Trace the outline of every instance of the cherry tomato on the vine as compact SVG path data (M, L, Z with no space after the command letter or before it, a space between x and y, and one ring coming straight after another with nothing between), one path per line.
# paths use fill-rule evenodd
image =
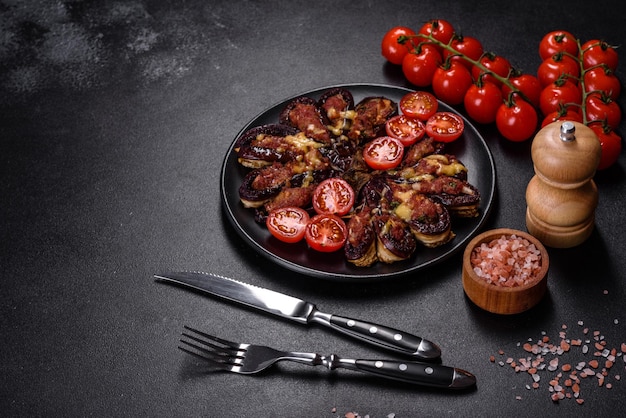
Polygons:
M426 36L431 35L435 39L446 45L450 42L455 33L454 28L451 23L445 20L441 19L432 19L427 22L419 29L418 33ZM443 49L441 47L436 46L440 53Z
M560 79L545 87L542 91L540 97L540 108L542 113L546 115L559 110L562 106L577 105L582 105L582 94L579 86L566 79Z
M570 56L561 53L557 53L546 59L538 66L537 76L542 86L546 86L552 83L561 77L566 77L576 84L580 74L580 67L578 61Z
M475 81L481 78L486 82L491 82L501 87L502 83L489 73L493 73L504 78L508 77L512 67L509 61L502 56L491 53L489 53L482 56L479 61L487 70L486 72L476 65L472 69L472 75Z
M498 130L502 136L511 141L518 142L524 141L530 138L535 131L538 121L538 117L537 113L531 104L520 98L514 98L509 102L503 103L497 111L496 120L496 125Z
M412 45L410 41L407 41L402 44L398 43L398 38L402 36L407 37L415 35L415 31L407 27L401 26L397 26L389 30L383 37L381 45L381 49L383 57L393 64L401 65L404 57L409 53Z
M455 34L450 45L457 52L475 61L478 61L482 55L484 51L482 44L477 38ZM444 48L443 55L444 60L458 61L467 67L471 70L473 64L459 55Z
M595 91L599 92L603 92L609 97L614 100L617 100L621 91L621 84L617 76L610 69L601 67L596 67L585 72L583 78L586 92L591 92Z
M312 199L312 205L314 210L319 214L335 214L341 216L345 215L351 210L355 200L355 193L353 189L347 181L341 178L336 177L332 177L323 181L315 188Z
M485 124L493 123L496 118L496 114L500 106L503 102L503 95L501 89L493 83L487 82L472 84L466 93L464 100L464 107L470 118L478 123Z
M461 104L464 100L465 94L473 82L470 70L465 66L458 62L453 61L447 66L442 66L438 67L433 76L432 83L432 87L433 91L438 98L444 102L453 105Z
M614 47L603 41L599 40L589 40L583 44L581 48L583 52L583 68L586 69L603 64L607 66L610 70L615 71L618 64L618 55Z
M587 121L605 121L608 126L613 129L617 129L622 119L622 113L618 103L603 94L597 93L592 93L586 97L585 105Z
M308 213L303 209L299 207L282 207L270 211L266 220L266 225L270 233L275 237L283 242L292 243L298 242L304 238L305 230L310 218Z
M382 136L384 137L379 137L365 144L363 151L363 158L366 164L371 168L375 170L387 170L397 167L400 163L404 154L404 147L401 141L395 138L388 136Z
M462 134L464 130L464 123L462 118L457 114L450 112L437 112L426 121L426 133L436 141L443 142L451 142L459 138Z
M416 51L408 53L404 58L402 64L402 70L404 75L411 84L420 87L426 87L431 85L434 73L442 61L441 55L434 45L430 44L421 44Z
M431 93L423 91L415 91L406 94L401 99L399 105L401 112L408 117L425 121L437 111L439 103L436 97Z
M557 53L562 52L566 52L574 56L578 56L578 44L577 40L570 32L562 30L556 30L545 35L540 42L539 47L539 54L542 60L544 60Z
M400 140L405 147L413 144L421 139L425 133L425 126L419 119L407 117L407 115L403 114L401 115L397 115L388 120L387 121L385 126L387 135Z
M305 238L308 245L314 250L322 252L333 252L341 249L344 245L347 239L348 230L346 224L339 216L332 214L319 214L312 217L308 223L305 232Z
M551 113L544 118L541 124L542 128L549 124L553 122L560 121L573 121L583 123L583 118L581 114L571 106L569 107L565 107L561 109Z
M529 100L535 107L539 107L539 101L542 87L537 77L530 74L522 74L524 73L510 76L509 80L523 95L525 99ZM506 99L512 91L507 85L503 84L502 88L503 95Z
M599 170L603 170L608 168L614 164L618 159L622 149L622 141L620 136L610 128L605 126L601 123L592 123L588 125L594 132L600 141L601 147L601 156L599 164L597 168Z

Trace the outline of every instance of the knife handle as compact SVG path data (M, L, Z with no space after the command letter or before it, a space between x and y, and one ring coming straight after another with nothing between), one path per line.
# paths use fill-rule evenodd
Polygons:
M432 342L417 336L389 327L373 323L332 314L328 314L315 310L312 314L311 320L334 329L342 333L388 349L425 360L436 360L440 358L441 354L440 348Z

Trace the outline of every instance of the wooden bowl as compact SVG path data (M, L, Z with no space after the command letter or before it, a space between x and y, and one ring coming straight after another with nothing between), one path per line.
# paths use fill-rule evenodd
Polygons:
M483 309L496 314L515 314L523 312L535 306L544 295L547 289L547 273L549 265L549 259L547 251L540 241L526 232L505 228L501 228L484 232L472 239L467 246L464 252L463 260L462 279L464 291L472 302ZM532 281L525 284L512 287L506 287L501 285L489 283L475 272L470 260L470 256L474 248L503 236L510 236L514 234L531 242L541 253L540 269Z

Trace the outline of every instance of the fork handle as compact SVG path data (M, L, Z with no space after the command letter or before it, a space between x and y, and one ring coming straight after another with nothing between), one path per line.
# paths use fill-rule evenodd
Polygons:
M474 386L476 382L475 376L464 370L452 367L442 365L416 362L406 362L391 360L354 360L353 366L356 370L381 377L426 386L441 388L458 389L462 389Z
M310 319L315 322L332 328L342 333L384 348L425 360L436 360L440 358L441 354L440 348L434 343L430 341L403 331L398 330L390 327L366 321L354 319L333 314L327 314L314 309Z

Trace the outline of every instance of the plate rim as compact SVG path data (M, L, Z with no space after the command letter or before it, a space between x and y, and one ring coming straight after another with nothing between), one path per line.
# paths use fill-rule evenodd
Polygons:
M488 191L481 190L481 200L486 192L488 197L479 220L464 238L439 257L420 264L411 266L403 270L386 273L361 275L322 271L283 258L271 252L253 238L237 220L229 201L226 189L226 178L229 165L229 158L233 152L236 141L243 133L254 126L257 121L280 105L301 96L319 94L326 90L337 88L382 89L408 93L416 90L405 87L379 83L349 83L345 84L339 84L307 90L278 101L264 109L246 123L238 132L230 144L222 162L220 173L220 198L230 224L244 241L268 260L291 271L315 278L338 281L357 282L361 283L402 277L431 267L458 253L461 249L484 225L490 216L496 194L496 171L495 162L491 151L486 141L473 124L463 115L449 105L439 101L442 104L461 116L464 121L466 128L472 129L483 147L490 167L491 186Z

